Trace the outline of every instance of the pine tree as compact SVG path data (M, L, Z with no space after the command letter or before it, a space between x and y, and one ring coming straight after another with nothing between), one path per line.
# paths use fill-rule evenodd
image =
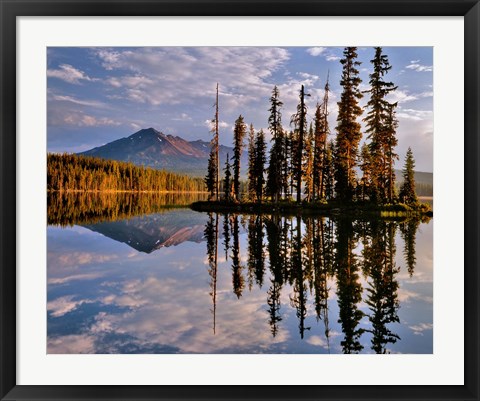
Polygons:
M363 144L361 150L361 154L360 158L361 162L360 167L362 171L363 175L361 179L361 185L360 192L362 201L365 200L365 196L371 194L371 190L370 186L372 182L371 178L372 174L372 158L368 144Z
M267 193L271 196L273 201L278 202L281 194L281 188L283 179L282 175L284 168L285 158L284 151L284 139L283 130L281 124L281 108L283 104L279 99L279 92L277 86L275 86L270 97L270 102L271 106L269 110L270 114L268 121L273 143L270 152L270 160L267 172Z
M229 154L227 152L225 168L224 170L225 174L224 179L224 197L227 202L231 201L232 197L232 189L231 170L231 166L229 158Z
M335 169L333 154L334 156L334 145L333 141L330 141L326 148L322 174L324 178L324 195L326 200L330 200L334 198L335 179L334 175Z
M209 194L209 200L216 200L216 176L217 170L215 152L213 145L212 147L209 156L207 168L207 173L204 181L206 185L207 190Z
M356 178L355 169L357 158L358 147L361 139L361 127L356 118L362 114L362 110L358 103L359 99L363 96L358 87L361 81L357 67L361 64L357 59L356 47L347 47L344 51L344 57L341 61L343 68L342 77L340 83L343 88L340 102L338 102L337 133L337 139L335 156L335 171L336 185L335 190L337 198L345 202L352 202L356 183Z
M392 202L395 198L395 183L394 160L398 160L398 155L394 150L399 141L396 137L396 129L398 126L398 120L396 119L395 110L397 103L389 105L388 114L385 125L385 148L386 170L386 179L387 201Z
M395 135L396 125L392 118L397 103L389 103L386 98L391 92L398 88L391 82L385 82L384 77L392 67L390 64L386 55L382 54L382 47L375 47L375 55L371 62L373 66L373 71L370 75L370 89L364 93L370 93L370 98L367 104L369 111L364 119L367 127L366 132L370 141L369 146L370 153L372 157L370 191L371 189L370 197L373 202L391 202L393 199L394 176L393 175L393 160L396 156L393 150L397 143Z
M329 80L327 76L327 81L324 90L324 96L322 104L317 104L315 115L315 128L314 155L313 178L313 196L317 199L324 199L325 185L323 171L327 140L327 135L329 134L328 117Z
M211 143L211 151L209 155L208 165L207 170L207 174L205 178L205 182L207 187L207 191L210 193L209 198L211 200L219 200L219 188L220 184L219 173L220 166L219 157L219 120L218 97L218 82L216 88L216 100L214 105L215 109L215 114L214 118L211 122L212 126L211 132L213 133L213 137Z
M307 130L307 108L305 104L305 97L311 94L305 94L304 85L302 85L300 91L299 99L300 99L297 109L297 113L293 115L291 121L295 126L297 134L294 149L295 152L292 154L293 160L292 164L297 196L296 199L297 203L301 202L302 167L304 147L304 142Z
M409 146L406 154L405 163L403 171L403 177L404 181L402 184L399 196L401 201L409 205L414 205L418 203L418 201L415 189L415 182L414 173L415 163L412 150Z
M254 167L255 183L255 197L257 201L261 203L263 198L265 180L264 175L266 159L266 148L265 135L262 129L257 134L255 141L255 153Z
M255 133L254 128L252 123L250 126L248 142L248 199L251 201L255 201L256 182L255 167L255 160L256 156L255 151Z
M246 133L246 125L241 114L235 122L234 133L234 143L233 170L233 178L234 198L236 201L240 200L240 179L241 157L243 150L244 145L243 143Z
M313 197L313 186L314 188L313 179L313 168L314 156L313 152L314 144L314 135L313 126L311 123L305 142L305 153L304 176L305 188L304 192L306 196L306 201L308 202L312 201Z

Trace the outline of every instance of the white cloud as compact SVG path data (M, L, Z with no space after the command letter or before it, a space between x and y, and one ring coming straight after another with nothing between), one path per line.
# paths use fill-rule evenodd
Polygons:
M79 84L83 81L95 81L98 79L91 78L82 71L77 69L69 64L61 64L58 69L47 69L47 77L57 78L69 83L74 84Z
M49 278L48 281L48 285L63 284L68 283L72 281L81 280L90 280L101 277L104 275L101 273L86 273L84 274L73 274L66 277L56 278Z
M415 60L411 61L411 64L407 65L405 68L413 70L419 72L432 72L433 70L433 66L430 66L418 64L419 60Z
M149 104L155 106L168 104L193 103L201 99L209 99L212 103L215 96L215 82L219 83L222 112L238 109L242 105L246 105L264 96L268 98L273 86L265 81L288 60L289 54L287 50L279 48L249 48L233 47L207 47L191 48L173 47L171 48L143 48L134 52L129 50L119 51L112 49L96 49L94 53L103 67L107 70L122 74L110 77L106 82L111 88L120 92L114 94L138 103Z
M328 344L327 344L326 340L321 337L317 335L312 335L314 336L310 336L306 341L308 343L314 346L318 346L324 348L326 348Z
M84 114L79 113L77 114L70 114L66 116L63 121L66 125L76 126L81 127L86 127L107 126L118 126L122 124L109 118L104 117L100 118Z
M422 335L423 337L423 332L425 331L432 330L433 328L433 324L429 323L420 323L420 324L409 326L410 329L412 329L415 335Z
M400 109L397 113L397 117L400 118L412 120L416 121L429 120L431 119L433 115L432 111L425 110L405 109Z
M92 302L90 301L82 300L74 301L72 295L61 297L47 303L47 310L51 312L51 316L56 317L60 317L76 309L80 306L85 303Z
M433 97L433 91L429 91L418 93L410 93L409 91L405 90L397 89L396 91L392 92L388 95L388 101L393 102L403 103L413 101L424 98Z
M206 126L209 130L213 129L213 124L212 120L205 120L204 122L204 126ZM225 129L230 127L230 126L227 122L223 121L219 121L219 128L221 128Z
M78 99L74 97L70 96L54 95L50 98L53 100L65 102L68 102L80 105L92 107L98 107L102 108L107 106L106 104L99 101L93 100L86 100Z
M95 352L95 336L85 335L70 335L52 338L48 338L48 344L47 346L49 354L86 354Z
M172 117L171 119L174 121L189 121L193 119L186 113L182 113L177 117Z
M315 47L307 49L307 51L310 55L314 56L318 56L325 52L326 48L324 47Z
M326 60L329 61L337 61L341 59L341 57L333 55L328 55L327 57L326 55Z

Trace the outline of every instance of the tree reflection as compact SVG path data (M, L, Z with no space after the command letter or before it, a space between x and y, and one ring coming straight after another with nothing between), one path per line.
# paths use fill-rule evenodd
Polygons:
M216 321L217 287L218 258L218 214L209 213L204 233L207 241L207 255L209 267L208 269L208 273L210 277L210 295L212 299L213 307L211 311L213 315L213 333L216 334Z
M245 281L243 275L243 271L244 267L241 263L240 253L239 232L239 216L234 214L233 221L233 239L231 261L232 259L232 277L233 291L238 298L242 297L242 293L245 286Z
M263 218L261 215L251 215L248 219L248 255L249 287L251 288L253 284L253 277L259 287L262 287L264 277L265 261L264 246L263 241L264 241Z
M414 272L416 261L416 233L419 227L420 221L413 219L408 219L407 221L400 224L400 230L404 244L404 248L403 253L406 265L410 276L412 276Z
M371 222L367 240L363 251L365 270L369 272L369 277L366 302L370 310L369 317L371 327L368 331L372 333L371 348L377 353L387 353L387 345L395 343L401 338L392 331L390 325L400 321L397 312L399 307L398 296L398 282L395 277L399 270L395 264L395 241L396 223L392 222L378 221Z
M337 282L337 293L339 309L339 319L338 321L341 325L344 338L341 343L343 353L358 353L364 348L359 339L365 330L358 327L360 321L364 315L358 305L362 299L362 286L359 279L357 255L353 253L356 245L354 237L353 225L352 221L344 219L338 219L337 226L335 246L336 253L335 266Z
M92 224L109 221L116 221L142 215L164 212L182 205L186 206L196 201L205 199L207 195L200 193L150 193L128 192L47 192L47 221L49 225L70 226L76 224Z
M296 216L295 231L292 230L293 235L292 240L291 269L291 281L293 284L293 294L290 298L290 303L296 310L296 315L299 320L298 328L299 328L300 337L303 339L306 330L310 330L310 327L305 327L305 321L307 314L307 271L304 269L302 261L302 247L301 220L300 216Z
M400 269L395 262L396 247L395 240L398 227L404 241L404 254L409 273L413 274L415 262L415 234L420 221L388 221L379 219L368 221L354 221L344 217L286 216L275 215L250 215L240 219L239 215L224 215L223 232L225 252L230 255L233 291L239 299L245 287L244 266L241 261L246 260L248 283L250 289L261 288L267 283L265 308L268 314L268 323L272 337L276 337L288 311L282 309L282 292L289 298L291 307L295 312L300 340L308 338L312 324L309 315L324 326L324 347L330 351L331 336L330 303L338 306L338 321L342 334L339 344L342 353L359 353L366 348L378 353L390 353L389 346L400 340L400 336L395 333L395 324L400 323L398 312L400 306L398 293L399 285L397 278ZM214 311L216 307L215 291L216 287L217 262L215 258L218 220L210 214L206 227L207 247ZM240 222L246 230L246 249L243 254L240 248ZM336 292L336 299L330 300L330 286Z

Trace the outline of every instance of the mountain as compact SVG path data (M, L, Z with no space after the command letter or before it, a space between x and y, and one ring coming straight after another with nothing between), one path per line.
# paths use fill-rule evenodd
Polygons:
M175 246L187 241L196 242L198 243L204 241L204 233L206 220L206 216L200 213L196 213L189 211L179 210L161 214L154 214L134 217L129 219L109 222L105 222L94 224L83 224L82 226L92 231L97 232L116 241L124 243L140 252L150 253L163 247Z
M204 176L206 172L208 158L210 150L210 143L200 140L192 141L188 141L178 136L166 135L159 131L153 128L147 128L139 131L126 138L122 138L78 154L82 155L129 162L158 169L163 169L181 173L186 173L196 176ZM221 145L219 149L219 156L222 170L225 163L227 153L233 156L233 148ZM242 160L243 167L247 167L247 156L245 151Z

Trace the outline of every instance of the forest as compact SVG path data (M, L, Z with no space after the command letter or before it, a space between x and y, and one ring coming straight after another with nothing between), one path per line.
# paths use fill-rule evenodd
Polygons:
M225 204L254 204L287 202L305 205L310 204L368 204L380 206L402 204L413 210L419 206L414 176L415 160L411 147L404 157L401 186L396 184L395 161L401 159L396 152L398 120L396 116L397 102L389 102L389 97L398 87L385 78L392 67L381 47L376 47L374 57L371 61L371 70L368 90L360 91L359 65L356 47L346 47L340 62L343 66L340 84L343 89L338 104L338 113L335 139L329 139L331 132L328 119L329 113L329 81L327 76L322 102L318 102L309 122L305 98L310 96L302 85L299 91L299 99L296 112L289 120L291 129L285 128L282 121L282 103L278 87L274 86L269 102L268 129L271 135L271 145L268 153L264 130L256 131L252 124L248 127L242 114L235 122L233 134L233 153L224 166L219 165L218 149L219 123L218 83L216 90L215 115L212 121L212 134L211 149L205 181L211 204L221 202ZM245 194L241 192L240 162L243 149L248 147L248 177ZM365 96L369 97L363 109L358 102ZM362 120L366 129L362 134ZM359 147L364 134L365 142Z
M151 168L140 167L130 163L69 154L58 154L48 153L47 158L47 191L121 191L144 192L199 192L204 191L204 184L202 179Z

